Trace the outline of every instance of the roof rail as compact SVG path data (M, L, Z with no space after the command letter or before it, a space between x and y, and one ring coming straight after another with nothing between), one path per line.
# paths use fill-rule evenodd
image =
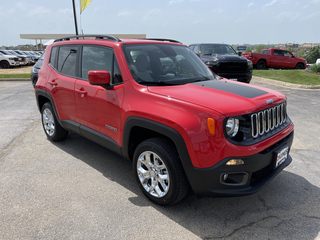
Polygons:
M77 35L75 36L70 36L57 39L54 40L54 42L65 41L67 41L71 39L84 39L88 38L95 39L108 40L112 41L121 42L121 40L117 37L110 35Z
M172 42L182 44L182 43L176 40L171 39L167 39L155 38L145 38L145 40L150 40L161 41Z

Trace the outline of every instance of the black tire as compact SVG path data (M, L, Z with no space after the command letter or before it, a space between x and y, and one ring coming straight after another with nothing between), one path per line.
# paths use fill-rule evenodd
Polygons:
M296 67L295 65L295 69L304 69L304 64L300 63L297 63Z
M263 60L259 60L257 63L256 68L259 69L266 69L266 62Z
M10 66L9 62L8 62L4 60L0 62L0 66L1 68L6 69L10 68Z
M66 138L68 134L68 130L67 132L58 122L56 117L52 106L50 102L46 102L43 106L41 112L42 123L44 131L47 137L50 141L60 141Z
M180 161L175 147L173 147L171 142L163 138L152 138L144 141L137 146L134 154L133 161L135 176L138 184L145 196L155 203L161 205L172 205L183 199L189 190L189 184Z

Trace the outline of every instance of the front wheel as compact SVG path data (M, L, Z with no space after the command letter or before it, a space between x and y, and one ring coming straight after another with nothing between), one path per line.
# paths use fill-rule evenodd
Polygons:
M139 144L134 153L134 162L133 160L135 174L138 184L145 196L157 204L162 205L172 205L184 198L189 189L189 185L181 164L178 154L176 150L169 141L163 138L152 138L146 140Z
M302 63L298 63L295 67L295 69L304 69L304 65Z
M47 137L50 141L60 141L66 138L68 134L68 130L67 132L58 122L53 110L52 104L48 102L43 105L43 106L41 111L43 128Z
M0 63L0 67L4 69L6 69L10 68L10 66L9 62L5 61L1 61Z

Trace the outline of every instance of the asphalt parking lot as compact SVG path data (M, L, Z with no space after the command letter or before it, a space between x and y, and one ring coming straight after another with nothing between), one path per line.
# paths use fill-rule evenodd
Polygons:
M171 207L160 207L147 200L140 191L134 181L131 163L102 147L72 133L64 142L52 143L47 140L43 132L31 82L25 81L0 81L0 224L0 239L176 239L320 239L320 144L320 127L318 123L320 115L320 90L315 90L284 87L253 80L252 84L268 87L284 93L288 98L288 114L295 124L295 137L291 152L293 163L256 194L244 197L228 198L205 198L197 199L192 193L181 202Z

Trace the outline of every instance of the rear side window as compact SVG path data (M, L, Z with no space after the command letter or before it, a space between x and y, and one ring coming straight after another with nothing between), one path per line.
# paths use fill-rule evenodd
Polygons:
M58 48L59 47L53 47L51 51L50 60L50 64L53 66L51 67L57 68L56 63L56 59Z
M70 76L76 76L77 51L77 47L67 45L69 46L62 46L59 48L58 61L57 66L57 70L61 73Z
M264 50L260 53L270 55L270 50Z
M274 55L279 56L283 56L283 51L281 50L274 50Z

